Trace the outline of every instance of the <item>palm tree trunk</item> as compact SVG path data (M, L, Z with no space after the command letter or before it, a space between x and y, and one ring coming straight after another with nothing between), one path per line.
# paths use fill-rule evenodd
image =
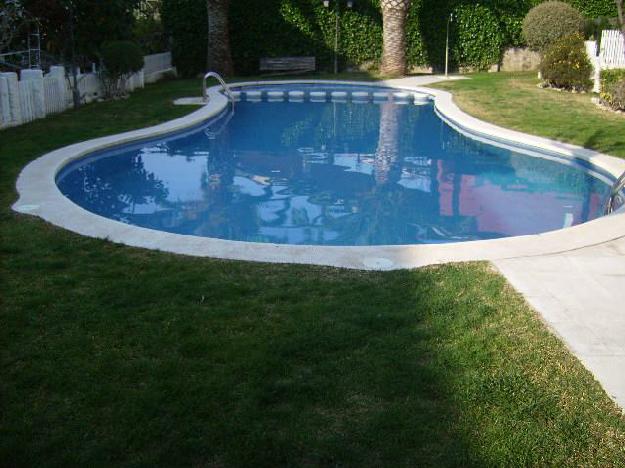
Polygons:
M616 5L617 9L618 18L622 32L625 34L625 8L624 4L625 2L622 0L615 0Z
M207 68L212 71L215 71L225 76L229 76L233 74L233 67L230 49L228 20L229 8L229 0L207 0L208 26L208 43Z
M616 5L617 9L618 19L624 42L625 40L625 4L624 0L615 0Z
M384 75L396 76L406 74L406 19L411 0L381 0L381 4L383 19L383 54L380 72Z

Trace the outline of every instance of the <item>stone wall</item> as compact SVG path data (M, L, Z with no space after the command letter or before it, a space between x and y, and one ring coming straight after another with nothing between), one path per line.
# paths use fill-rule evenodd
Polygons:
M541 57L539 53L532 51L527 48L510 48L505 51L500 68L500 71L508 72L537 71L541 61Z

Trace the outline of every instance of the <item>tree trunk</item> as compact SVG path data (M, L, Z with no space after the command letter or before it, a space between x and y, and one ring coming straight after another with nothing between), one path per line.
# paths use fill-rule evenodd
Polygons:
M397 76L405 75L406 71L406 32L405 28L407 15L410 4L410 0L381 0L381 4L383 19L383 54L380 72L384 75Z
M229 11L229 0L207 0L208 26L208 43L207 66L208 70L215 71L225 76L229 76L233 74L233 67L230 48L229 37L228 17Z
M621 30L625 35L625 11L624 0L615 0L615 1L617 8L618 18Z
M618 19L621 31L623 38L624 43L625 41L625 11L624 0L615 0L615 1L617 8Z

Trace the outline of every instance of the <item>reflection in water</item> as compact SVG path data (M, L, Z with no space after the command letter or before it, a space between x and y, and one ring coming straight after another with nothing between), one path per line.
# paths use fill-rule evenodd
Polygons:
M435 114L431 106L320 103L257 103L241 102L230 122L216 121L189 133L95 156L66 168L58 179L59 187L69 198L90 211L128 223L171 232L229 239L296 244L363 245L447 242L539 233L577 224L599 216L609 187L577 167L511 152L471 140L448 127Z

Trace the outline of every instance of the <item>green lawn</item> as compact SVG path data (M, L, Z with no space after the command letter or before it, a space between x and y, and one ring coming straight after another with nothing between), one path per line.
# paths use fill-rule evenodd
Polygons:
M538 80L535 73L508 74L504 73L485 73L472 75L471 80L465 80L441 83L433 86L453 92L456 102L463 110L476 117L505 127L586 147L616 156L625 157L625 116L598 109L591 101L591 95L570 93L538 88Z
M357 272L329 268L257 264L190 258L126 247L76 235L10 211L17 174L26 163L46 151L80 140L165 121L190 110L171 106L172 98L199 93L199 82L178 80L150 86L125 101L96 104L0 133L1 192L0 225L1 288L0 353L0 466L495 466L625 466L625 418L589 374L488 264L463 264L395 272Z

